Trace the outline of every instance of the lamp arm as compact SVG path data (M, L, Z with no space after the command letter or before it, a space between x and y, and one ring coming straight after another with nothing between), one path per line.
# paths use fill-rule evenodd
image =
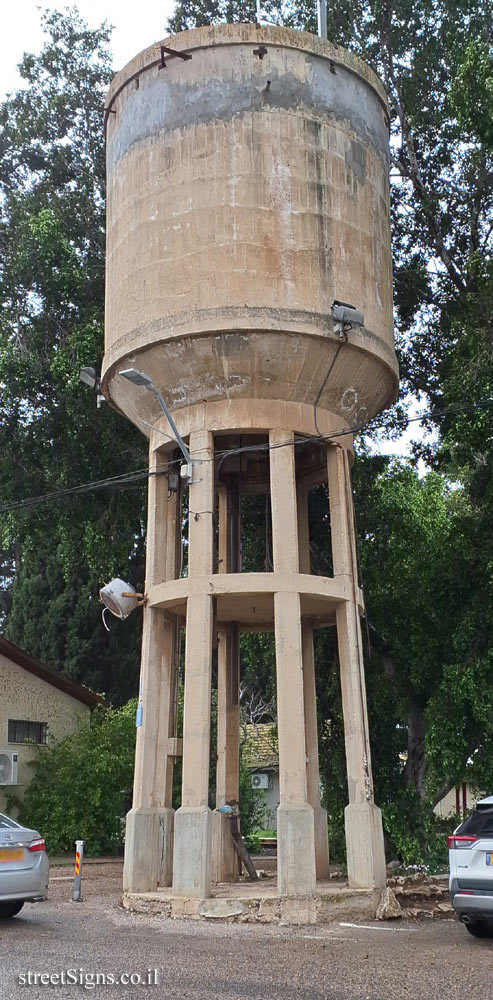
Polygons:
M166 416L178 444L187 464L191 467L192 463L192 459L186 445L181 436L174 422L170 412L160 392L155 386L151 384L148 387L155 395L162 410Z

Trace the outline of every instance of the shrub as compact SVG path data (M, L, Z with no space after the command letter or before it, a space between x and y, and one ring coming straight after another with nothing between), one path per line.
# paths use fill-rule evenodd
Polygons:
M122 841L122 820L127 809L133 781L136 701L132 700L120 709L96 709L89 720L75 733L58 742L40 750L32 764L33 774L22 802L10 795L8 807L14 806L19 812L21 822L40 831L46 842L48 852L54 854L73 850L75 839L84 839L86 853L94 855L115 854Z

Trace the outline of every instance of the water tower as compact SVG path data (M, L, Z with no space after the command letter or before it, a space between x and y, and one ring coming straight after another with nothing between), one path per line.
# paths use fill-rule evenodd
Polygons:
M113 79L105 111L108 180L106 337L102 384L106 398L148 436L150 451L146 591L133 808L127 818L124 883L131 892L172 884L174 896L208 897L212 880L235 878L235 855L222 805L238 803L239 637L246 629L275 632L280 780L278 819L278 885L280 895L311 894L328 868L327 823L320 802L313 641L314 629L337 627L346 746L348 801L345 816L349 884L380 888L386 879L380 810L374 804L360 623L363 601L358 581L351 485L352 427L362 425L394 399L398 379L393 339L388 187L388 113L383 87L368 67L353 55L309 34L268 26L237 24L186 31L143 51ZM328 482L332 565L325 575L314 572L310 557L309 491ZM265 507L265 563L253 569L242 564L242 513L252 496ZM218 719L216 811L208 806L211 685L217 655ZM176 704L178 642L186 629L183 741L176 739ZM172 813L173 763L182 751L182 805ZM188 496L189 542L183 549L181 504ZM184 450L179 448L165 410L169 409Z

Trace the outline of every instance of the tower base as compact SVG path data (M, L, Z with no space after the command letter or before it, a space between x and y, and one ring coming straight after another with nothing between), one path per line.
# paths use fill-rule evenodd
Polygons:
M314 814L311 805L280 805L277 810L278 878L278 891L280 896L311 895L315 892L316 878L314 833Z
M236 882L239 877L239 862L230 827L231 820L229 815L214 810L211 814L212 840L212 882L216 883L223 882Z
M386 866L381 811L377 806L369 802L356 804L349 804L345 809L345 828L347 855L348 880L350 888L373 889L380 889L386 886Z
M174 810L170 808L131 808L126 818L125 848L123 878L124 892L143 892L155 890L158 885L167 886L171 885Z
M197 807L182 807L176 811L174 829L173 878L173 895L203 899L210 895L211 879L211 848L212 830L211 811L207 806Z

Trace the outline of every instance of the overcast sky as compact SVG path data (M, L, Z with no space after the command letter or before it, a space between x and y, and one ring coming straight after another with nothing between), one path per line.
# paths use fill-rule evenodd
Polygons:
M97 27L104 19L114 26L111 45L115 69L119 69L137 53L165 36L165 24L175 5L173 0L138 0L132 3L124 0L79 0L74 4L52 0L4 0L1 4L0 61L0 100L8 92L15 90L20 82L16 67L25 51L39 52L43 43L43 36L40 26L40 14L47 9L63 10L70 6L76 6L91 28Z

